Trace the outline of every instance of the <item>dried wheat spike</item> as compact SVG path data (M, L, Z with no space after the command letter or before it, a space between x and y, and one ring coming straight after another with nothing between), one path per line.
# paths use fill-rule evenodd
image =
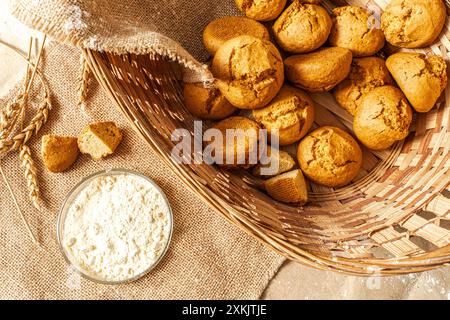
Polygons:
M41 129L42 125L46 123L48 118L49 110L51 110L51 104L50 100L48 96L46 96L39 107L37 113L30 122L30 124L14 137L11 139L4 138L3 140L0 136L0 156L5 154L12 150L20 150L22 146L27 143L29 139Z
M21 106L20 102L21 96L17 100L7 105L4 109L0 110L0 139L5 139L9 137L13 129L19 115Z
M38 184L37 174L37 170L31 155L31 151L28 146L22 145L20 149L19 156L21 162L21 166L25 168L25 176L29 193L30 200L31 200L33 205L37 210L41 211L41 204L42 200L40 194L40 190Z
M78 79L79 83L78 93L79 93L78 107L83 108L83 105L84 107L86 101L89 88L90 78L90 70L88 64L83 55L84 54L81 54L80 63L81 67L80 72Z

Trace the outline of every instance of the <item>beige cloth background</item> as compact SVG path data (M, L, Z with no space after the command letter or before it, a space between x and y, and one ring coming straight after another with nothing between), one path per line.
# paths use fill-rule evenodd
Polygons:
M0 182L0 298L81 299L99 298L104 299L200 299L257 299L284 259L273 253L229 224L217 214L204 205L190 192L183 188L182 183L161 162L130 128L106 96L94 82L85 112L77 108L77 79L80 55L79 50L65 45L51 44L44 59L43 69L51 90L54 107L50 115L50 119L39 136L32 139L30 144L39 169L41 186L46 205L42 214L31 208L26 192L26 187L16 153L12 153L2 160L2 164L18 198L21 206L44 248L38 248L32 244L18 215L4 183ZM63 199L72 187L85 176L101 169L121 167L142 172L157 182L167 194L174 212L174 233L170 249L160 265L146 277L134 283L120 286L98 285L78 277L67 265L60 252L56 242L56 218ZM96 162L82 155L70 171L62 174L50 174L42 165L39 154L41 135L47 133L76 136L87 123L96 120L114 120L124 131L125 137L116 154L104 161Z

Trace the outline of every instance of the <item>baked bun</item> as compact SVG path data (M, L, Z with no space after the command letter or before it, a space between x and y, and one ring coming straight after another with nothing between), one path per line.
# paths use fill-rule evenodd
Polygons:
M445 3L441 0L391 0L383 13L381 19L382 27L387 41L393 45L404 48L421 48L431 45L439 36L445 24L447 16Z
M350 50L344 48L334 47L329 48L323 48L308 54L292 56L285 60L286 77L293 85L311 92L323 92L331 90L348 76L352 61L352 54Z
M249 18L260 21L268 21L276 19L280 15L284 8L286 4L287 0L256 0L258 1L250 0L235 0L238 9L242 12Z
M333 21L333 25L329 39L329 43L333 46L346 48L352 51L354 57L364 57L373 55L383 48L385 43L385 38L382 30L375 28L376 21L374 17L364 8L353 6L336 7L333 11L334 16Z
M212 129L216 129L220 131L222 136L222 145L215 145L216 149L213 153L213 157L218 157L223 156L215 162L220 166L226 168L248 168L256 164L259 156L258 143L260 126L255 122L245 117L235 116L221 121L213 126ZM227 137L227 129L236 130L240 130L242 134L241 139L237 138ZM209 145L214 142L211 142L206 144ZM217 163L219 161L222 163Z
M203 36L203 41L204 45L210 54L214 55L224 43L238 36L247 35L262 39L269 40L270 38L268 31L265 26L258 22L245 17L230 16L217 19L209 23L207 27L204 29Z
M298 160L301 168L305 175L315 183L329 187L341 187L350 183L358 174L362 164L362 151L358 144L352 136L339 128L327 126L317 129L300 142L298 149Z
M326 10L321 6L310 4L303 4L299 1L295 1L290 5L276 21L273 26L274 36L278 44L286 51L292 53L304 53L312 51L322 46L327 41L332 25L332 21Z
M354 131L359 140L368 148L374 150L384 150L389 148L395 143L404 139L408 136L410 127L412 120L412 110L407 100L403 94L398 88L391 86L382 86L374 89L363 97L360 105L356 112L354 122Z
M299 140L305 136L310 129L314 121L314 104L312 100L306 93L299 89L284 85L273 101L266 107L252 111L252 118L257 122L265 129L267 129L269 134L276 130L278 131L279 143L282 146L289 145Z
M393 81L386 66L386 62L382 59L377 57L368 57L364 58L358 58L353 60L349 76L333 90L333 94L339 105L354 116L363 96L377 87L393 84Z
M425 113L431 110L435 105L447 85L447 65L444 59L440 56L432 56L428 58L424 55L419 53L411 53L403 52L392 55L387 59L386 63L389 70L399 86L415 110L421 113Z
M217 80L217 86L228 101L237 108L246 109L256 109L266 106L278 93L282 86L284 81L284 69L282 59L280 53L271 42L250 36L240 36L226 42L215 55L212 66L212 71Z

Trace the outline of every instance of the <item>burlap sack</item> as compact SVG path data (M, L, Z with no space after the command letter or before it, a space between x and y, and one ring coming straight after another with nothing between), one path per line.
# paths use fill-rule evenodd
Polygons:
M239 15L233 0L219 0L215 1L195 0L174 1L150 0L35 0L7 0L11 11L19 20L31 27L46 33L58 41L71 43L84 48L120 53L130 52L139 54L154 52L167 56L179 62L187 68L194 71L193 75L189 74L189 81L207 80L211 78L211 74L204 68L202 64L208 57L201 40L203 29L212 19L228 15Z
M80 51L74 47L53 43L47 50L43 60L42 69L51 91L54 108L50 115L50 119L39 135L33 138L29 144L38 167L40 183L45 203L44 211L40 213L31 208L23 175L16 153L11 153L1 162L22 209L43 247L39 248L32 244L21 221L5 184L0 179L0 288L0 298L85 299L99 298L110 299L161 299L170 298L193 299L239 299L258 298L284 259L271 252L232 226L202 203L190 192L184 188L182 182L163 165L148 146L133 132L107 97L94 82L91 88L86 111L80 110L77 106ZM71 188L84 177L96 171L114 167L122 167L142 172L157 182L167 194L174 212L174 233L170 250L160 265L146 277L134 283L120 286L99 285L82 279L69 268L63 258L56 241L56 217L63 200ZM198 1L209 6L190 19L180 17L196 8L197 1L184 1L191 4L185 8L176 6L177 1L164 2L148 1L87 1L15 0L11 2L12 11L26 22L50 33L61 41L64 28L62 21L72 21L75 26L82 26L83 32L70 32L65 36L76 44L85 43L96 31L99 36L96 43L96 49L112 49L113 39L121 39L118 51L141 48L152 50L155 39L167 39L159 37L150 37L155 28L172 25L172 36L181 32L186 36L197 34L206 20L206 15L224 13L216 1ZM124 131L125 138L116 155L100 162L96 162L83 155L68 172L61 174L51 174L44 168L39 155L41 135L48 133L76 136L89 121L108 120L116 121ZM72 10L66 11L68 4L80 7L88 19L83 25L70 20ZM161 19L161 24L151 17L164 16L161 12L169 12L177 17L170 20ZM108 12L109 20L98 20L101 24L96 24L94 15L100 12ZM96 11L87 11L86 3L91 4ZM185 41L195 48L194 39ZM201 57L201 51L196 51L197 57ZM101 10L101 5L107 5L106 9Z

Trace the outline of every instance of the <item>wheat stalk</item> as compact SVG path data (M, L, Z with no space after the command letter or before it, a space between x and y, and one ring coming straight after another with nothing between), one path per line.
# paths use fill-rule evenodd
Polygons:
M42 199L41 199L37 176L37 170L29 148L26 144L34 134L36 134L47 121L51 105L48 88L42 76L38 70L39 63L42 56L43 50L45 44L46 36L44 36L35 64L31 62L32 39L31 37L28 55L26 58L20 51L10 45L0 40L0 43L8 47L27 60L28 65L25 80L23 93L12 103L0 112L0 159L9 152L14 150L19 151L19 156L24 172L30 199L34 207L40 211ZM24 128L25 111L28 105L28 95L36 75L38 77L43 87L44 97L38 108L36 113L28 125ZM39 244L22 212L12 189L4 173L0 162L0 172L10 192L15 205L34 243ZM11 138L11 135L16 125L20 118L20 132ZM31 67L32 72L30 77Z
M9 103L7 107L0 111L0 139L5 139L9 137L19 118L20 118L21 122L21 129L23 129L23 124L25 117L25 108L27 101L28 95L27 88L29 84L30 78L32 46L33 42L33 37L30 37L29 44L28 53L26 58L27 64L26 74L24 84L24 92L17 97L13 102Z
M4 109L0 110L0 139L6 139L10 136L12 131L19 116L21 107L20 101L21 97L12 102L7 105Z
M1 165L1 159L0 161L0 173L11 195L11 197L22 220L33 242L34 243L39 245L39 244L34 234L31 229L31 228L18 204L18 203L17 199L5 174Z
M20 149L19 156L21 161L21 165L25 170L24 174L27 184L30 199L34 207L39 211L41 211L41 205L42 200L40 194L40 190L38 186L37 171L34 161L31 155L31 151L27 145L23 144Z
M33 37L30 37L28 53L27 58L27 66L25 79L24 84L25 91L24 91L22 99L20 100L21 104L20 109L20 113L21 129L23 129L26 115L26 107L28 100L28 93L27 89L29 85L30 79L30 64L32 53L33 41ZM39 58L38 61L39 63Z
M90 78L90 70L87 62L85 58L84 57L83 53L81 53L80 62L81 67L80 69L80 73L78 77L79 85L78 92L79 96L78 103L78 107L83 108L85 104L86 101L89 88Z
M33 134L37 134L43 125L47 122L48 118L49 111L51 110L51 104L50 100L48 96L46 96L39 107L36 115L32 119L28 125L19 133L11 139L6 138L4 139L0 139L0 157L13 150L20 150L21 147L29 141Z
M29 80L30 81L25 81L25 87L24 92L21 96L21 100L19 100L19 115L26 106L26 98L30 90L35 77L37 75L43 87L44 95L43 101L41 103L35 116L31 120L29 124L13 137L9 139L9 134L15 125L17 118L9 124L10 128L0 135L0 157L13 150L20 150L21 146L27 143L33 135L39 131L43 124L47 122L49 111L51 108L51 102L49 96L49 91L42 76L38 70L38 65L40 61L45 43L46 37L45 35L38 53L37 62L34 64L27 60L28 64L33 68L33 71ZM0 42L13 50L25 59L28 58L24 56L13 47L1 41ZM30 51L27 57L31 57ZM31 51L32 47L31 45L29 49Z

